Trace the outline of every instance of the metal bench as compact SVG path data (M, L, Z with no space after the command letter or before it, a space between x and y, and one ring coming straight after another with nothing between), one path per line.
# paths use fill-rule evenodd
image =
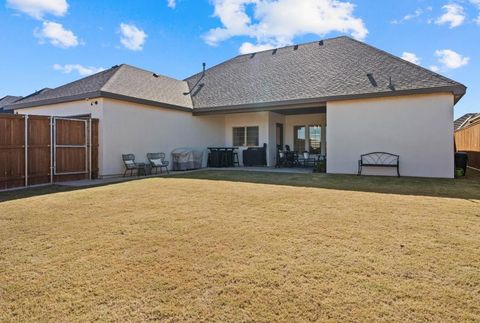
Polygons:
M397 171L397 176L400 177L399 166L399 155L397 155L385 152L372 152L370 153L361 155L360 159L358 162L358 175L361 175L363 167L395 167Z

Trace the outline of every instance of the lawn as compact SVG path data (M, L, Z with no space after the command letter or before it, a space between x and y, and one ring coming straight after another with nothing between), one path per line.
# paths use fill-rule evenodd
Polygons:
M315 174L284 174L208 171L75 190L53 187L0 194L0 321L282 321L480 321L480 176L471 173L467 179L443 180L342 176Z

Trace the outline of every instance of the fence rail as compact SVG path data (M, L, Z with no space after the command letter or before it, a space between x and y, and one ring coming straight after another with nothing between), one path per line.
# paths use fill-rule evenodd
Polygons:
M455 132L455 140L456 150L468 153L469 160L468 165L475 168L480 169L480 122L479 122Z
M98 173L98 119L74 119L32 115L16 115L0 114L0 190L18 187L97 177Z

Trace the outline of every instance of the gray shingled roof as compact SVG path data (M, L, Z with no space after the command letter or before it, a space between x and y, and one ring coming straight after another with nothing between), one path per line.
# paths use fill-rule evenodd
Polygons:
M468 125L469 121L474 118L476 117L480 117L480 113L468 113L459 118L454 121L454 127L455 131L461 129L463 126Z
M191 98L183 93L190 91L186 82L159 75L131 66L123 64L81 79L47 91L26 97L10 106L12 108L21 108L89 98L100 97L100 96L135 101L141 103L148 103L188 109L191 109L192 105Z
M245 55L241 55L206 70L205 74L200 73L182 81L155 74L129 65L121 65L50 90L27 97L14 103L10 108L21 108L96 97L107 97L148 104L182 109L188 111L194 108L199 112L230 110L305 103L314 104L322 104L329 100L381 96L400 95L416 93L453 92L457 102L465 93L465 86L440 75L351 38L343 36L322 41L287 47Z
M201 79L201 74L194 75L186 80L191 88L194 108L223 108L234 106L244 107L291 101L334 99L344 97L351 97L374 94L379 96L405 93L413 90L427 92L434 88L448 88L456 92L458 99L465 93L465 87L454 81L351 38L343 36L318 42L302 44L296 48L292 46L239 56L206 70L205 75L198 85L194 86ZM371 74L378 86L373 86L366 74ZM389 88L391 76L395 91Z
M8 95L0 99L0 113L9 111L11 109L5 108L5 107L9 105L22 98L21 96L14 96Z

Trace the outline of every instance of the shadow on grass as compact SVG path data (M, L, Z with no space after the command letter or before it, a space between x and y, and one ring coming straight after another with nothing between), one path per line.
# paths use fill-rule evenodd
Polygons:
M181 175L174 175L178 178L201 179L268 184L318 188L391 194L413 195L480 200L480 172L469 170L466 177L455 179L436 179L403 177L399 178L395 177L367 176L320 174L303 174L260 172L236 171L213 171L209 170L189 173Z
M457 198L471 200L480 200L480 172L469 169L466 177L457 179L430 179L424 178L364 176L346 175L278 173L271 172L223 170L211 170L183 173L176 173L162 178L176 178L210 180L239 182L304 187L380 193L439 197L450 198ZM108 183L82 187L71 187L55 185L0 192L0 203L7 201L61 192L67 192L114 184L117 183ZM139 178L134 180L143 180Z

